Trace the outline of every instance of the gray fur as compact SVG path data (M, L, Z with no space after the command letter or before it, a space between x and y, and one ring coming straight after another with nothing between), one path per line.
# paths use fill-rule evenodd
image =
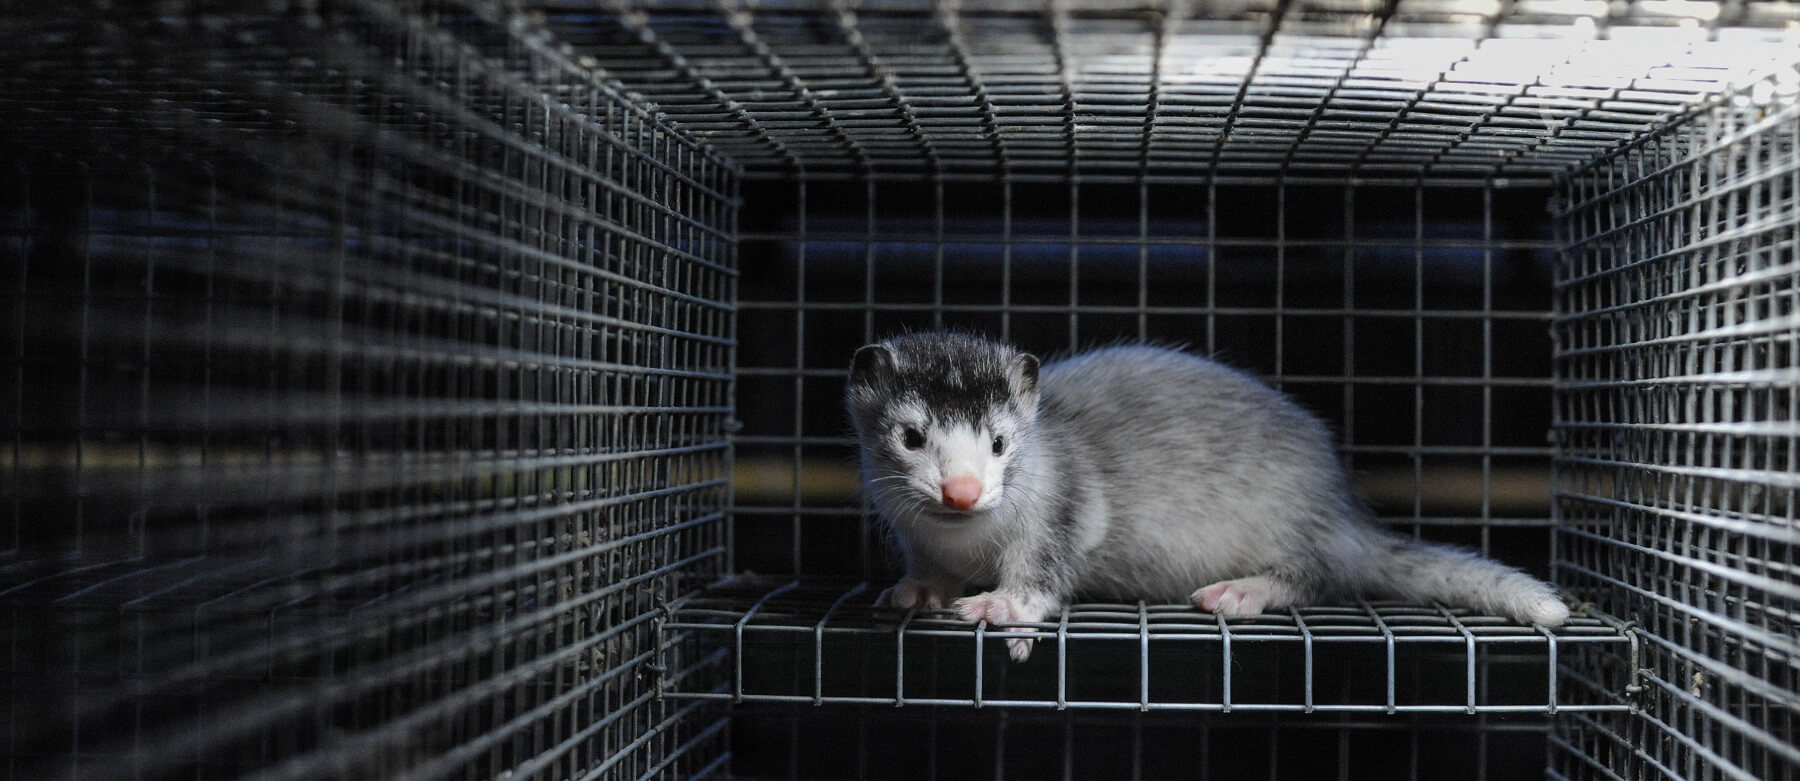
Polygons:
M1108 347L1045 365L1009 346L966 333L924 333L899 337L859 350L845 399L861 445L865 489L892 530L907 561L908 575L882 598L899 607L954 605L965 619L1004 623L1041 621L1077 595L1158 602L1188 601L1230 615L1359 596L1446 603L1555 627L1569 612L1549 585L1471 552L1404 538L1378 525L1353 489L1323 424L1283 395L1233 368L1176 350L1139 346ZM970 511L956 511L939 500L939 485L954 473L979 476L985 489ZM911 425L925 434L926 446L910 450L903 433ZM992 588L988 593L956 600L970 585ZM1024 660L1030 644L1014 640L1013 657ZM990 453L994 435L1005 436L1003 455Z

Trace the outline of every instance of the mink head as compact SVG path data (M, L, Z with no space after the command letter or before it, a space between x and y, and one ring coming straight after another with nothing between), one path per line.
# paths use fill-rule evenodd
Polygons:
M845 401L858 437L868 486L879 504L947 515L987 511L1002 502L1017 447L1030 439L1038 403L1038 359L1004 344L969 334L937 332L905 335L860 348L854 356Z

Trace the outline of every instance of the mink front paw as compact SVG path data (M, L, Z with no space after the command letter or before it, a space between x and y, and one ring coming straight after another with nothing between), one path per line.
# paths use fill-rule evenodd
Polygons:
M904 610L916 607L923 609L942 609L946 604L947 595L930 581L904 576L900 581L882 593L875 604Z
M973 622L986 622L990 625L1037 622L1043 619L1047 611L1030 600L1015 599L998 592L989 592L956 600L952 606L963 620ZM1006 640L1012 660L1023 662L1029 658L1035 638L1014 638ZM1019 633L1036 631L1030 627L1006 627L1004 631Z

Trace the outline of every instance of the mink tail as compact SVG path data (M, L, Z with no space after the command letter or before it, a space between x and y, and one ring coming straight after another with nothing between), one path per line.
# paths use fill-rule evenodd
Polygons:
M1566 621L1571 613L1552 586L1520 571L1461 548L1385 534L1372 572L1379 573L1368 589L1372 596L1415 602L1442 602L1449 605L1474 609L1483 613L1510 617L1523 623L1557 627Z

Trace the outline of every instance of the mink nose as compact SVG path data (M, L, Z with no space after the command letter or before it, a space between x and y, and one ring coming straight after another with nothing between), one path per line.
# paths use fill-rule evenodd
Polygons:
M972 508L982 495L982 485L978 478L971 476L961 476L949 480L943 483L941 487L943 504L959 510L968 510Z

